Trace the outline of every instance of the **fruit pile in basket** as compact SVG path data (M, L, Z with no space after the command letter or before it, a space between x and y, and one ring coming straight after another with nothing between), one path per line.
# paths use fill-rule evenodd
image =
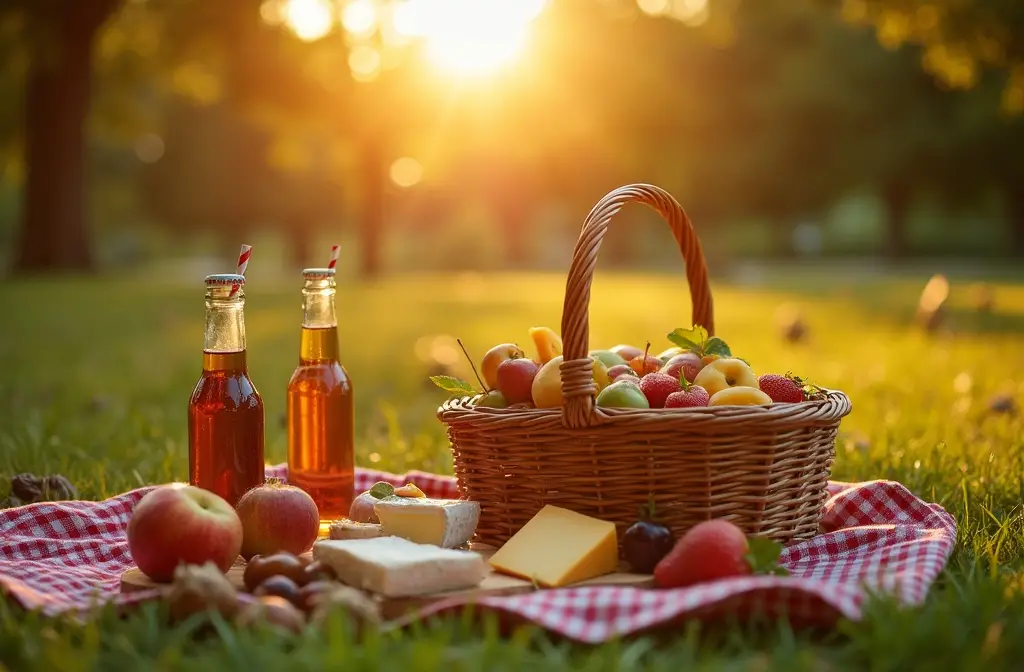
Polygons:
M747 361L735 356L722 338L710 337L704 327L696 326L691 329L677 329L666 336L673 346L656 355L650 354L650 343L643 349L625 343L603 350L592 350L587 354L593 361L593 379L597 388L596 405L603 408L687 408L717 406L765 406L781 403L797 403L821 396L821 389L792 374L769 373L758 376ZM470 403L476 407L558 409L562 404L561 364L563 360L561 337L548 327L533 327L529 332L536 354L531 358L516 343L503 343L489 349L474 370L482 391L465 381L448 376L432 376L431 381L453 395L472 396Z

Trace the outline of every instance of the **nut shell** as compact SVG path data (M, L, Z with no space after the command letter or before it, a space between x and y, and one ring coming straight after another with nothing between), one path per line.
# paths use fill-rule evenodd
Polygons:
M299 600L300 589L298 585L288 577L280 575L274 575L266 579L252 591L256 597L275 596L283 598L287 600L292 604L298 606Z

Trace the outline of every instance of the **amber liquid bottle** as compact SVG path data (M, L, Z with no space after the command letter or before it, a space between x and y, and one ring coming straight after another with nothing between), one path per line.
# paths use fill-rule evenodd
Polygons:
M354 496L354 453L353 388L347 373L340 363L335 302L336 286L333 272L326 269L305 269L303 273L303 319L300 342L299 362L288 384L287 401L289 483L296 485L310 494L319 508L322 531L332 521L347 516Z
M188 408L189 454L189 480L191 484L216 493L234 506L245 491L264 483L264 409L262 399L248 376L243 312L244 302L244 275L220 274L206 277L206 319L202 374L192 393ZM239 285L239 290L232 295L232 286Z

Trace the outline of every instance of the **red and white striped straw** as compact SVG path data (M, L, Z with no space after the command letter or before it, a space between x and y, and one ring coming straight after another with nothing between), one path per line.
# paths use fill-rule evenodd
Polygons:
M237 270L237 275L244 275L251 255L252 247L242 243L238 259ZM240 288L240 284L233 284L229 297L232 296L238 292Z
M336 265L340 254L340 246L336 244L337 245L332 245L331 251L331 255L328 267L329 270L335 270Z

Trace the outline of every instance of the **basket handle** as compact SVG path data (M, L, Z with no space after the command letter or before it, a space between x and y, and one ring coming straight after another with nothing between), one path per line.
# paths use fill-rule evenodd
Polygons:
M596 388L592 378L592 362L588 356L590 291L599 249L611 220L628 202L642 202L655 210L668 222L686 265L686 271L692 302L692 323L702 325L710 335L714 334L713 310L705 260L699 241L688 216L676 200L661 188L646 184L632 184L617 188L604 196L588 214L576 245L566 284L561 327L564 344L563 361L560 367L563 391L563 422L570 427L581 427L594 423L594 399Z

